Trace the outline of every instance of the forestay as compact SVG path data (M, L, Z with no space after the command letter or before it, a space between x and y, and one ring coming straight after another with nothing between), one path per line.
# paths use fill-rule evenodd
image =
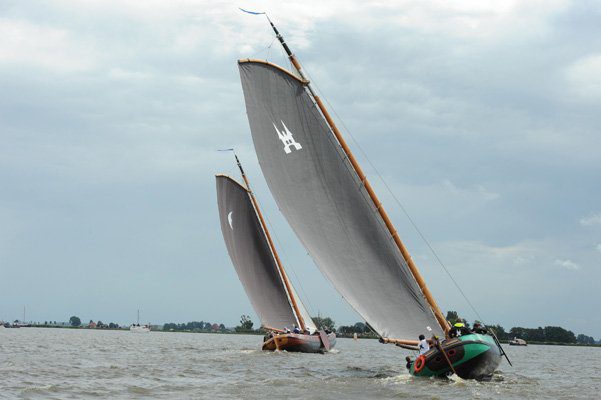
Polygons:
M241 282L263 326L279 329L286 327L291 329L293 325L298 323L273 255L247 189L229 177L219 174L216 178L218 204L221 228L228 252ZM296 302L304 318L305 324L312 332L316 329L310 318L305 318L308 314L299 299L295 297Z
M417 339L418 334L432 332L441 335L442 331L400 252L373 203L320 112L303 86L303 82L294 75L273 64L251 60L240 60L239 66L249 122L258 159L270 189L281 211L319 268L357 312L384 338Z

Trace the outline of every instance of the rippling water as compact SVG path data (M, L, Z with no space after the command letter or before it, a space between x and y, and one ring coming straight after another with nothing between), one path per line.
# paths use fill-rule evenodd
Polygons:
M336 351L325 355L264 352L260 350L261 336L153 332L149 334L137 334L126 331L117 331L23 328L19 329L0 329L0 398L46 399L139 398L257 399L262 398L287 399L362 399L370 398L453 399L461 398L504 399L530 398L543 399L595 399L601 397L601 348L584 348L553 346L506 347L514 364L513 368L504 362L492 382L413 378L405 372L403 359L407 352L390 345L383 345L374 340L338 339Z

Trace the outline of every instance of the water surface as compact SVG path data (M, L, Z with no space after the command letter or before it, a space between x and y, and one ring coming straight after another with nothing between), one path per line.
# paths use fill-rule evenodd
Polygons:
M261 336L153 332L146 335L120 331L22 328L18 329L0 329L0 398L43 399L82 399L99 398L130 399L194 398L199 399L396 399L595 399L601 397L601 348L550 346L505 347L514 364L513 368L504 362L491 382L413 378L404 369L404 357L410 352L372 340L338 339L335 351L326 355L264 352L260 350Z

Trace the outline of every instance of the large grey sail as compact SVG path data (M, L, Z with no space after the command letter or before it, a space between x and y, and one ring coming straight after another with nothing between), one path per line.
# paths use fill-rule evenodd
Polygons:
M234 180L224 175L216 176L217 196L221 228L228 252L241 282L263 326L279 329L286 327L292 328L292 324L298 324L272 253L250 198L247 190Z
M322 116L298 78L277 66L265 62L245 60L239 62L239 66L249 122L258 159L270 189L281 211L320 269L349 303L381 336L390 338L415 339L430 328L434 333L442 334L442 330L373 203Z

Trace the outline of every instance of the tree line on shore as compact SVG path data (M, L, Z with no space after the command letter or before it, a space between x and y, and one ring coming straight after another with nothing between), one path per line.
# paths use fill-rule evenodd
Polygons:
M101 329L118 329L123 328L118 324L113 322L105 323L100 320L96 321L90 320L86 327ZM76 316L71 316L69 320L69 325L73 327L78 327L82 326L82 322L80 318Z
M517 338L525 340L530 343L548 343L579 344L586 345L601 344L600 341L596 341L593 337L582 334L575 335L574 332L558 326L550 326L533 328L513 327L506 331L505 328L498 324L487 325L487 328L493 331L500 341L508 341ZM453 324L457 322L463 322L468 328L470 325L466 320L458 316L457 312L453 311L449 311L446 316L447 320ZM473 321L475 323L480 321Z
M202 332L225 332L227 329L224 324L220 324L208 322L200 321L190 321L192 322L180 323L164 323L162 330L165 331L179 331Z
M507 341L517 338L523 339L530 343L542 343L575 344L588 345L601 344L601 340L597 341L592 337L584 334L575 334L571 331L558 326L549 326L533 328L513 327L508 330L498 324L487 325L488 329L492 330L500 341ZM215 323L200 321L194 321L183 323L167 323L163 325L162 331L214 332L261 333L262 329L253 329L254 325L249 315L241 315L240 324L232 329L227 327L222 323ZM353 337L356 333L357 337L378 338L377 334L366 323L358 322L352 325L344 325L337 327L335 321L329 317L316 316L312 318L318 329L328 329L336 332L339 337ZM68 325L72 327L90 327L104 329L117 329L124 328L113 322L106 324L101 321L94 322L92 319L87 325L83 325L81 319L76 316L71 316ZM470 325L467 320L460 317L456 311L448 311L446 317L451 324L462 321L468 328ZM42 323L35 323L34 326L61 326L65 324L54 321L46 321Z
M593 337L582 334L576 335L571 331L558 326L550 326L534 328L513 327L507 332L501 325L491 325L487 327L493 330L499 339L499 340L506 341L516 338L524 339L528 342L551 343L585 344L589 345L598 343Z
M499 324L486 326L502 341L508 341L518 337L532 343L550 343L573 344L592 345L601 343L600 341L596 341L593 337L582 334L575 335L574 332L558 326L550 326L534 328L513 327L507 331ZM344 325L337 327L335 322L329 317L319 317L311 317L319 329L329 329L335 331L339 337L353 337L356 333L358 337L378 338L377 334L366 323L358 322L352 325ZM241 332L251 332L253 324L249 316L242 316L241 325L236 327L236 331ZM469 329L470 325L469 322L461 317L454 311L448 311L446 318L452 324L459 322L463 322Z

